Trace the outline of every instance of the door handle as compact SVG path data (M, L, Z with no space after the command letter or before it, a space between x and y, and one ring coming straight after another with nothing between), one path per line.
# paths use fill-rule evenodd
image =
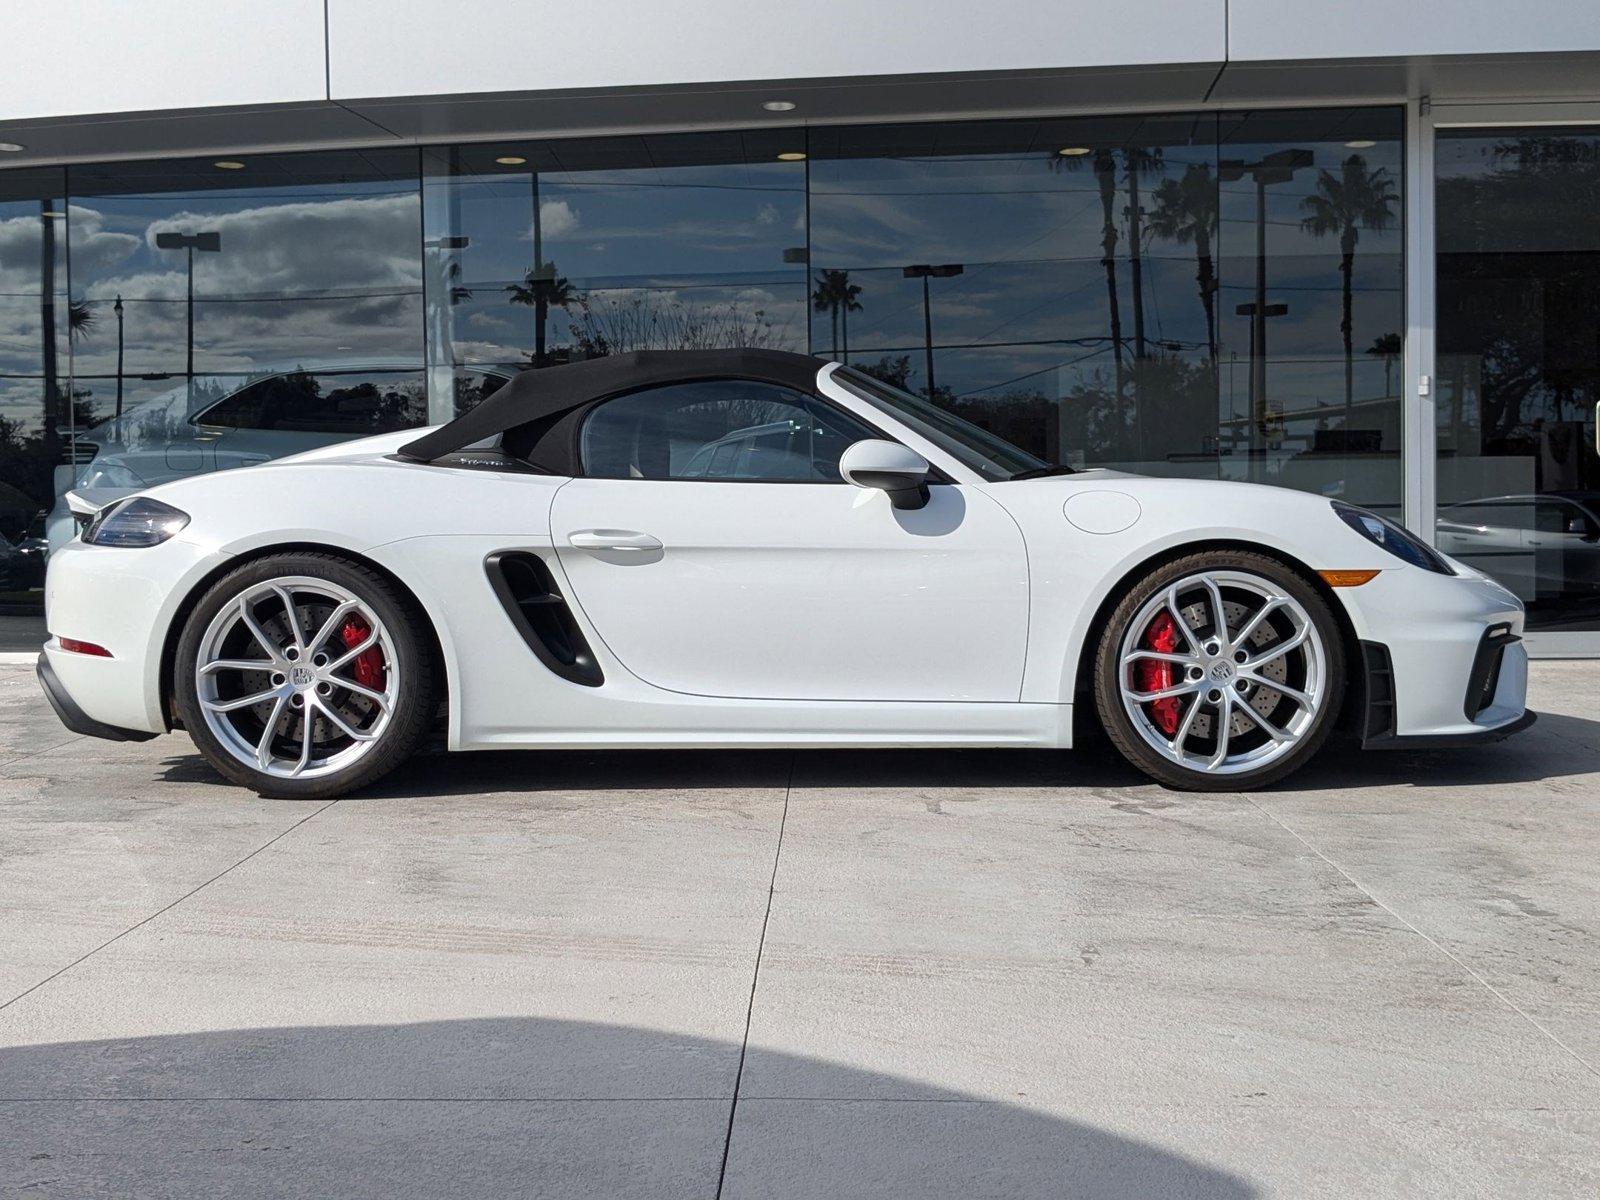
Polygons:
M570 532L567 540L572 547L583 550L647 552L661 550L664 544L658 539L648 534L628 530L608 529L589 529Z

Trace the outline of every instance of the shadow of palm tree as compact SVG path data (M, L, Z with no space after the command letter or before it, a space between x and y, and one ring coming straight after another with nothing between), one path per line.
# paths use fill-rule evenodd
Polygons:
M206 1197L238 1196L431 1197L716 1197L728 1144L724 1197L1197 1197L1244 1200L1258 1191L1236 1175L1149 1142L1037 1111L831 1063L752 1048L742 1062L740 1045L660 1031L568 1020L494 1018L416 1023L256 1028L0 1048L0 1192L28 1195ZM783 1096L762 1095L762 1079L783 1079ZM743 1080L730 1131L730 1109L736 1076Z

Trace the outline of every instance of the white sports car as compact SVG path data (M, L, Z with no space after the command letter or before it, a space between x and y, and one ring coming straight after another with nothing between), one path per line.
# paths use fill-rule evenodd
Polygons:
M441 723L449 748L970 746L1067 747L1092 716L1131 763L1171 787L1235 790L1270 783L1305 763L1340 722L1368 747L1454 745L1493 740L1528 726L1522 604L1504 588L1377 515L1309 495L1236 483L1159 479L1050 465L920 399L847 367L774 351L638 352L522 375L454 423L334 445L264 465L173 481L101 508L50 562L41 681L64 722L79 733L138 740L181 726L219 772L265 795L310 798L346 793L395 769Z

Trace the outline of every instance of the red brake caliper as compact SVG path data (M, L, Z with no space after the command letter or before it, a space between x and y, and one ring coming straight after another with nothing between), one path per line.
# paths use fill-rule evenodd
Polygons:
M1154 659L1138 659L1134 667L1135 685L1142 692L1160 691L1174 684L1174 664ZM1171 615L1163 611L1151 623L1144 637L1144 648L1163 653L1174 653L1177 647L1178 633L1176 624ZM1178 697L1168 697L1150 702L1153 718L1157 726L1170 737L1178 731L1181 712L1181 703Z
M385 675L382 652L375 644L355 659L353 664L355 681L365 687L379 691L383 689ZM370 625L359 616L353 615L347 618L338 633L347 649L352 649L364 642L372 633Z

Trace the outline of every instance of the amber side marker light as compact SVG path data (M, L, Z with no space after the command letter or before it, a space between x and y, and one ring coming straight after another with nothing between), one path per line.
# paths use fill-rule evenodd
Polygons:
M1331 587L1337 588L1346 587L1358 587L1370 581L1380 573L1378 570L1323 570L1318 572L1321 579Z
M100 645L76 639L60 637L57 640L61 649L67 652L82 654L90 656L112 658L110 651Z

